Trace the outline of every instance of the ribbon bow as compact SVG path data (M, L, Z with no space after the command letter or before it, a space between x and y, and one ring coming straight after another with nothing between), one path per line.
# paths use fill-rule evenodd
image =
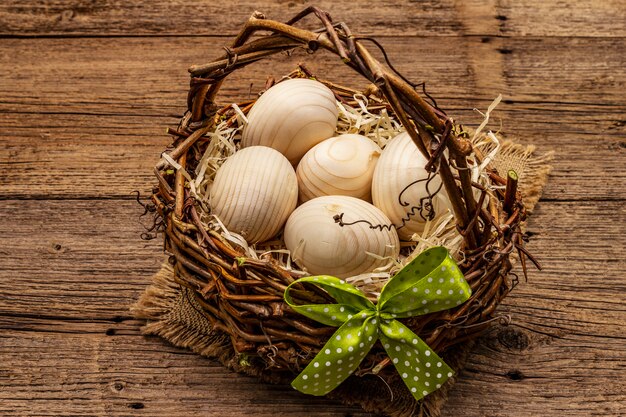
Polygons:
M445 247L433 247L423 252L386 283L376 305L355 287L338 278L330 276L315 276L302 278L289 285L285 291L284 299L291 308L307 317L329 326L339 327L318 354L292 383L293 387L303 393L314 395L324 395L333 390L353 373L375 343L379 339L403 380L417 401L439 388L453 374L453 370L412 331L396 319L422 315L455 307L467 300L471 294L471 289ZM336 300L338 304L295 305L289 290L294 284L307 282L321 287Z

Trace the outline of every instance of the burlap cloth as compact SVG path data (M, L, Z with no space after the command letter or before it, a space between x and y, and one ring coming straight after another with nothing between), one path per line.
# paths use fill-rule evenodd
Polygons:
M235 352L228 337L219 331L214 331L208 321L202 314L193 292L174 283L172 267L166 263L152 278L152 282L131 310L136 318L148 320L142 331L144 335L159 335L176 346L189 349L201 355L218 360L229 369L259 378L263 381L278 384L288 384L295 375L275 372L249 362ZM351 377L327 396L351 405L359 405L366 411L394 417L417 416L439 417L449 391L457 378L452 377L443 387L419 402L415 401L399 377L386 382L377 376L370 375L362 377ZM493 164L500 174L514 168L519 177L519 185L529 212L534 208L541 195L551 169L552 152L537 156L534 146L525 146L505 140ZM463 367L472 343L466 343L443 355L444 360L459 373Z

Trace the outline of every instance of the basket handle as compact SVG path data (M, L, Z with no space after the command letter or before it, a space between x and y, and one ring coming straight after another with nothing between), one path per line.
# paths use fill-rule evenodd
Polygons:
M351 32L344 23L334 24L328 13L311 5L285 23L267 19L260 12L254 12L230 46L225 48L226 53L218 59L202 65L195 65L189 68L192 79L188 102L193 121L200 122L206 115L205 109L214 107L214 100L225 78L233 71L280 52L304 46L313 51L323 48L339 56L344 63L373 83L380 89L419 150L429 161L427 166L434 171L437 165L452 206L459 229L464 236L467 248L472 249L479 247L483 237L476 219L481 209L476 204L473 193L473 187L466 157L472 152L472 145L468 140L456 135L452 119L425 101L403 76L384 67ZM312 13L323 23L323 30L313 32L293 26L300 20ZM461 188L457 184L448 159L442 151L447 148L458 170ZM250 37L258 31L268 31L272 33L250 41Z

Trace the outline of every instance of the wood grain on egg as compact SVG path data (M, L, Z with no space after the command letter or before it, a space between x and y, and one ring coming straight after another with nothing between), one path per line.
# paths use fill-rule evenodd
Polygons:
M308 151L301 160L296 171L298 179L300 201L305 202L316 197L327 195L343 195L355 197L371 202L371 184L375 166L381 152L379 146L365 136L354 134L344 134L323 141Z
M277 151L271 148L260 146L253 146L239 151L225 161L217 172L210 194L211 211L221 220L229 231L242 235L250 243L262 242L277 234L297 204L297 179L293 168L287 159Z
M278 150L295 166L306 152L320 142L334 135L338 118L338 110L333 92L321 83L310 79L290 79L279 83L267 90L256 102L247 116L248 122L242 133L242 146L246 147L258 145L267 146Z
M389 225L390 221L385 214L371 204L357 198L346 196L323 196L311 200L298 207L289 218L285 226L284 238L286 247L290 250L295 262L312 274L327 274L342 278L349 277L372 271L376 268L384 265L390 261L378 258L367 254L369 253L384 257L398 258L399 250L399 239L394 227L371 227L378 225ZM344 223L358 222L351 225L339 225L333 217L343 214Z

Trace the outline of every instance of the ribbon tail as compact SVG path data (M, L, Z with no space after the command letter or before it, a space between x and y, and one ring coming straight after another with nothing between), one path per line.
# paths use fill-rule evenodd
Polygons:
M404 382L415 399L419 400L441 387L454 372L436 353L429 348L427 344L408 328L398 321L390 319L381 325L380 339L386 351Z
M363 360L377 339L377 327L374 310L360 312L350 319L335 332L316 356L309 364L292 382L292 387L301 392L307 394L319 396L325 395L334 389L350 376Z

